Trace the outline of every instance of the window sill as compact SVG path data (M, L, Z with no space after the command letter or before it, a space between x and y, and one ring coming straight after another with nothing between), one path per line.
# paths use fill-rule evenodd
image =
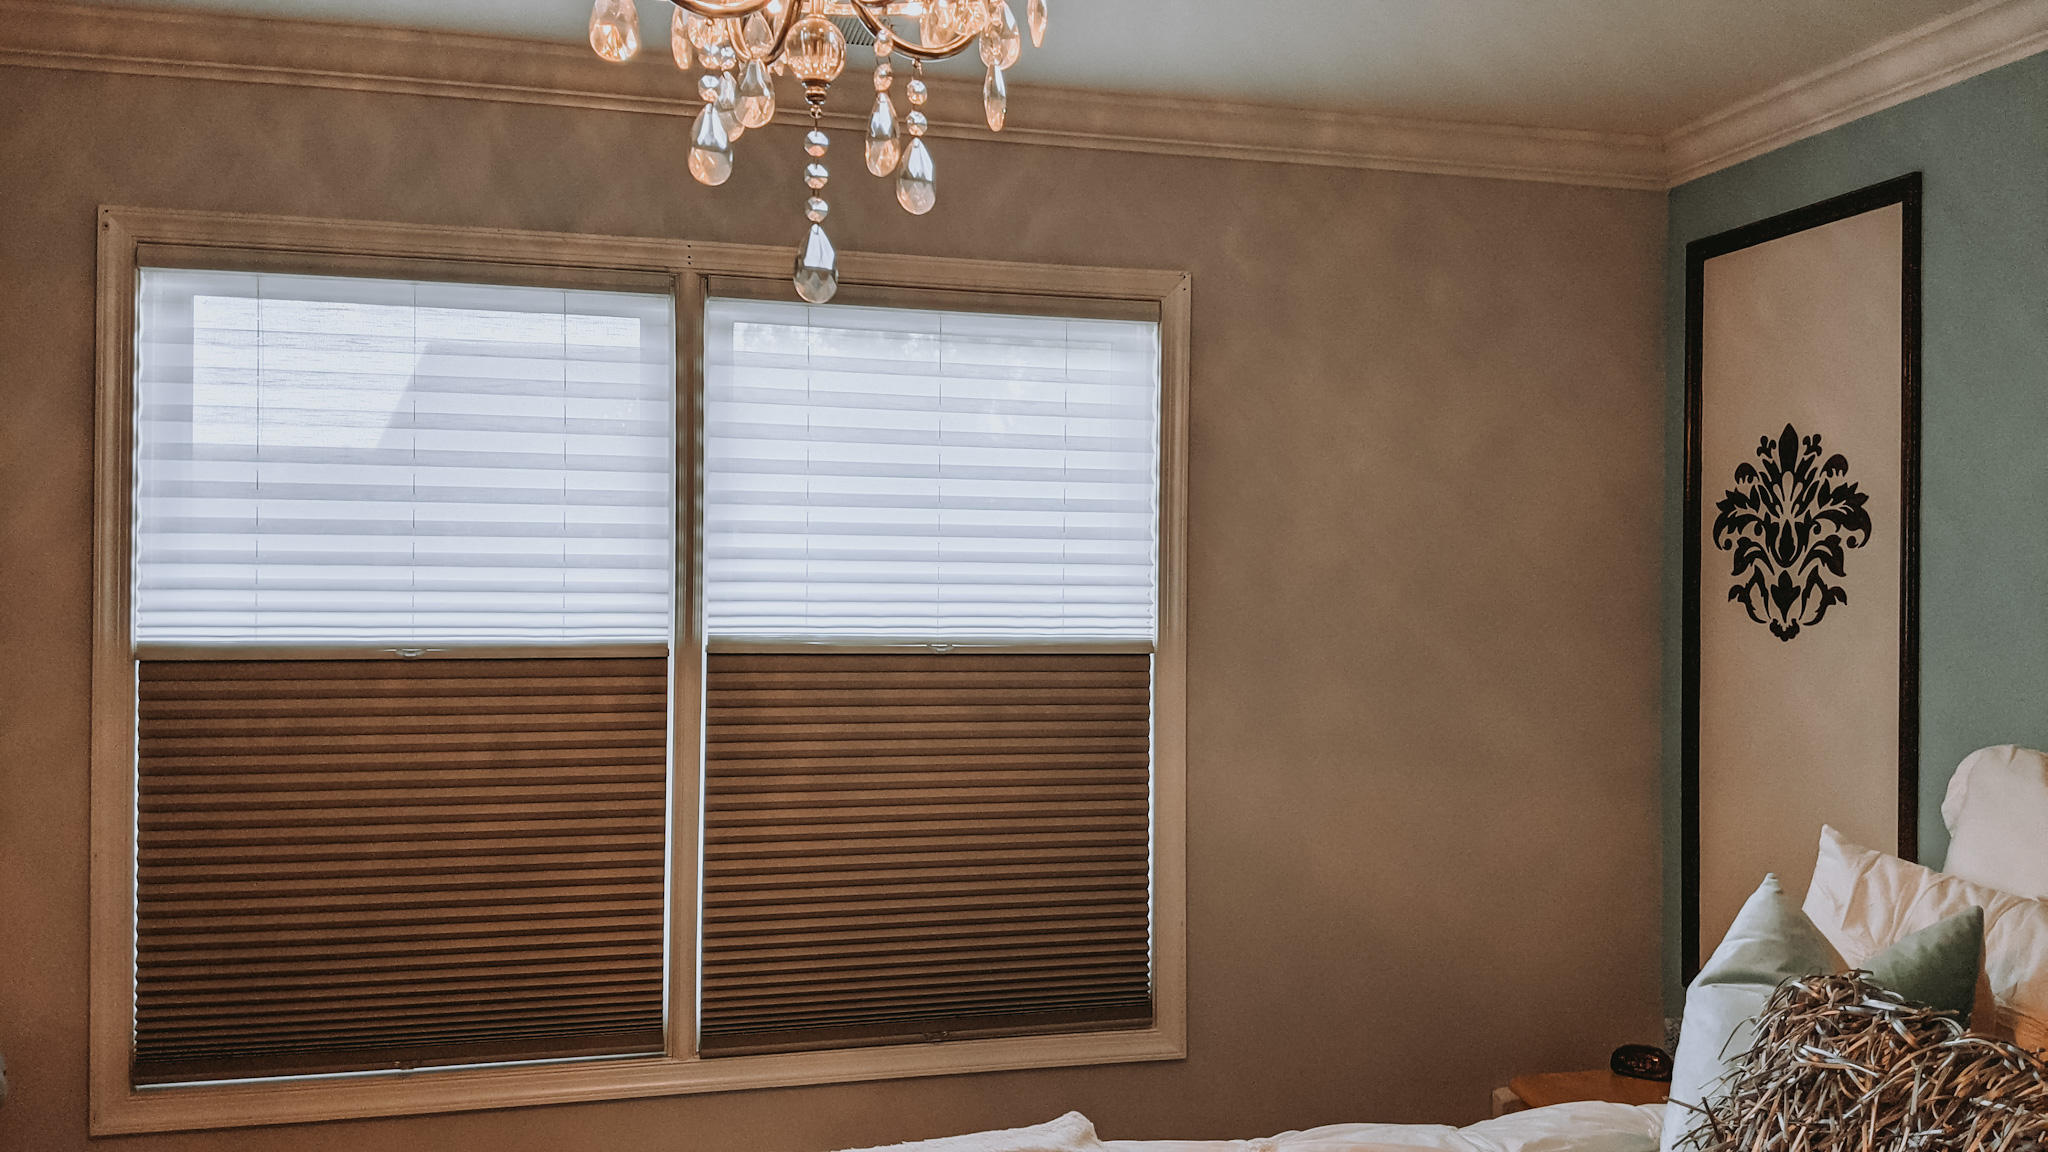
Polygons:
M96 1099L90 1127L93 1136L210 1129L436 1113L1039 1068L1185 1059L1184 1038L1156 1028L1132 1031L982 1040L714 1059L645 1058L583 1063L458 1069L125 1090Z

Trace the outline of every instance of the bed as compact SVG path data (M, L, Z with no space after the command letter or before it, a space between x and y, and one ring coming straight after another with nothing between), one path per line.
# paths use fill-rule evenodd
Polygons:
M1981 915L1983 946L1976 954L1980 1031L2048 1054L2048 754L2004 745L1974 753L1957 768L1942 812L1952 838L1943 873L1847 843L1831 829L1823 829L1814 881L1797 918L1820 937L1834 969L1863 968L1874 954L1966 908ZM1088 1118L1077 1111L1036 1126L861 1150L871 1152L1654 1152L1670 1152L1693 1115L1682 1106L1579 1102L1527 1110L1461 1128L1444 1125L1341 1124L1247 1140L1171 1141L1103 1139ZM1690 993L1679 1079L1684 1080L1689 1046L1740 1052L1735 1024L1695 1011L1708 971ZM1697 1087L1673 1083L1674 1102ZM1759 1007L1775 985L1752 989ZM1770 876L1753 901L1778 887ZM1738 924L1723 949L1737 944Z
M1248 1140L1172 1141L1101 1139L1088 1118L1077 1111L1040 1125L898 1145L862 1152L1654 1152L1658 1145L1665 1106L1579 1102L1523 1111L1462 1128L1440 1125L1340 1124Z

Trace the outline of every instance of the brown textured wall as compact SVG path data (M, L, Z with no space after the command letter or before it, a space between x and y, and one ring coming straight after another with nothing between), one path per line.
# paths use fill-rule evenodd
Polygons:
M871 250L1190 269L1195 283L1191 526L1190 1047L1187 1061L114 1140L104 1146L156 1150L489 1148L494 1152L816 1150L1038 1121L1080 1108L1110 1137L1244 1137L1339 1120L1477 1120L1488 1089L1516 1071L1592 1065L1614 1044L1658 1035L1658 728L1661 194L940 141L941 208L912 221L862 172L850 139L836 149L835 237ZM107 203L776 243L798 236L797 143L788 129L748 137L733 182L707 193L684 173L682 121L612 112L0 67L0 903L0 1037L14 1091L0 1111L0 1150L55 1152L85 1147L87 659L95 206Z

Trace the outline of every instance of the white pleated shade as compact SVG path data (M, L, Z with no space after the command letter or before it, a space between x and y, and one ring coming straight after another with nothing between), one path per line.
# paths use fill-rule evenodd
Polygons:
M706 624L712 639L1150 641L1156 632L1159 349L1154 323L715 299L707 311L704 514Z
M667 296L412 281L144 269L138 301L134 633L139 642L443 644L661 642L670 636L674 354L672 303Z

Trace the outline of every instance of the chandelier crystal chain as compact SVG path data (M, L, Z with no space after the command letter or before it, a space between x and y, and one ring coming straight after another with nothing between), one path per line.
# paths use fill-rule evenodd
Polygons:
M671 0L671 51L678 69L700 72L697 82L702 107L692 124L686 164L695 180L712 187L725 183L732 173L734 144L747 130L768 125L777 113L776 78L787 75L799 82L812 125L804 137L807 232L798 252L793 279L800 297L815 304L829 301L838 289L837 253L823 226L830 209L823 195L831 175L823 160L830 144L821 121L827 93L847 66L847 27L873 36L875 100L864 145L865 165L874 176L896 179L896 199L907 212L923 216L937 203L936 170L929 145L924 64L977 49L986 71L982 103L992 132L1005 128L1008 99L1006 73L1020 58L1027 28L1033 47L1042 46L1047 21L1046 0L1029 0L1022 26L1009 0ZM639 22L634 0L595 0L590 23L590 45L602 59L623 64L639 50ZM910 61L912 75L904 87L904 116L897 118L894 56Z

